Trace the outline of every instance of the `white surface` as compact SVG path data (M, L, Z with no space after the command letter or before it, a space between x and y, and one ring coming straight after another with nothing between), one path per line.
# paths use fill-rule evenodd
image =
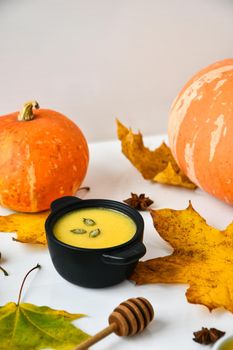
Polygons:
M11 235L4 233L0 235L0 248L3 258L2 264L10 273L10 277L5 277L0 273L0 304L3 305L10 301L16 301L22 278L29 269L38 263L42 264L42 270L32 273L27 282L23 294L23 301L34 303L38 305L47 305L53 308L83 313L90 315L74 323L92 335L107 325L108 316L119 303L131 297L143 296L151 301L155 310L155 319L144 333L131 339L122 339L114 335L110 336L93 348L101 350L130 350L144 349L175 350L199 350L201 346L192 340L192 332L201 329L202 326L218 328L232 334L232 313L222 310L215 310L211 313L203 306L189 304L186 300L185 295L186 285L153 285L135 286L127 280L116 286L99 290L82 288L68 283L59 276L51 263L47 248L34 245L17 243L11 240ZM92 190L84 198L107 198L121 201L129 197L131 191L138 193L144 193L154 200L153 208L160 208L167 207L177 209L182 209L186 207L190 198L195 209L206 218L208 223L222 229L232 221L232 207L225 204L213 198L199 190L194 191L158 185L145 180L121 153L119 142L104 142L90 145L90 151L91 161L87 177L84 184L90 186ZM172 250L158 235L154 230L149 212L142 214L145 221L145 233L144 240L147 250L146 259L169 254ZM147 139L146 145L154 147L160 143L163 137L152 137ZM7 210L1 209L0 214L6 214Z
M21 104L31 99L37 99L41 106L57 110L65 114L75 121L83 130L89 142L115 138L115 125L114 120L117 116L127 125L141 130L145 134L151 135L166 132L168 112L172 102L184 84L196 71L218 60L232 56L233 38L233 0L72 0L0 0L0 116L20 109Z

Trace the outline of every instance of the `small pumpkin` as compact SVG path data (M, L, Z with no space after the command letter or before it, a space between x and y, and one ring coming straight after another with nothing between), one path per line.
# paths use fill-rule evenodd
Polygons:
M36 212L48 209L52 201L61 196L74 194L78 189L86 174L89 158L87 142L79 127L66 117L58 112L47 109L40 109L36 100L25 104L21 112L17 112L0 117L0 204L6 207L17 211L28 212Z
M168 132L169 134L169 140L172 152L179 166L191 180L198 186L213 195L228 203L233 204L233 59L225 59L209 66L203 69L194 76L184 87L181 91L171 107Z

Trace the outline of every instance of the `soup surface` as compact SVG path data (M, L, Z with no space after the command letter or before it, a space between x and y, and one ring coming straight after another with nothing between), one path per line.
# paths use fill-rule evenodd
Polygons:
M228 340L222 344L223 345L219 348L222 350L233 350L233 339L230 339Z
M130 240L136 232L136 225L130 217L118 211L105 208L85 208L70 212L61 217L55 224L53 230L56 238L61 241L72 246L83 248L102 248L113 247L124 243Z

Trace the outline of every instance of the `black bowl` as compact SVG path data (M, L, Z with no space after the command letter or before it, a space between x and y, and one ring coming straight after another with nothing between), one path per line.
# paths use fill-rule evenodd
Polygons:
M104 199L94 199L82 200L76 197L67 196L56 200L51 205L51 213L46 220L45 227L50 255L55 268L62 277L71 282L78 285L91 288L99 288L113 285L119 283L129 277L133 271L138 261L146 252L146 248L142 242L143 238L144 223L141 215L134 209L120 202ZM129 216L136 223L136 232L132 239L123 244L114 247L99 249L91 249L75 247L59 241L54 235L53 228L57 220L67 213L79 209L89 207L98 207L116 210Z

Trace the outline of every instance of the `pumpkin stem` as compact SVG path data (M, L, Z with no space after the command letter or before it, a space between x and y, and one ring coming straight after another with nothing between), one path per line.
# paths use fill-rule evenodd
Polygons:
M30 101L25 103L22 109L19 113L18 116L18 120L21 121L29 121L33 119L34 117L33 112L33 108L37 109L40 108L38 102L36 101Z

